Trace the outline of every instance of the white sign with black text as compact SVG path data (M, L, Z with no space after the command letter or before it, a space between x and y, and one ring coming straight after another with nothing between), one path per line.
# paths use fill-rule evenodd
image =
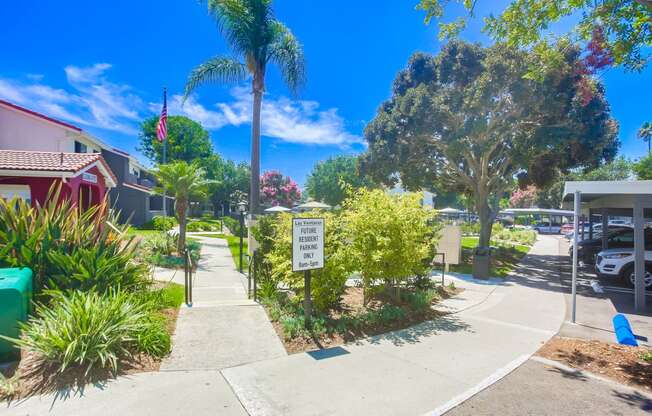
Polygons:
M292 249L293 255L292 262L293 272L324 268L324 218L294 218L292 230Z

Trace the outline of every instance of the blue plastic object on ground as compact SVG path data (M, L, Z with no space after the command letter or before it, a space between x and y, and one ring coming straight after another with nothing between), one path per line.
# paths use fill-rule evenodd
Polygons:
M614 329L617 340L620 344L634 346L638 346L637 342L632 329L626 317L622 314L618 314L614 316L613 321Z

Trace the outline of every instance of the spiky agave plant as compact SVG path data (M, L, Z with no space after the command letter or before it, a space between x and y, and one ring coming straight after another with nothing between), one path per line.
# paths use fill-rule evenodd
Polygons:
M267 64L272 63L277 65L290 91L295 94L305 82L305 64L302 46L288 28L275 18L271 0L208 0L208 11L217 21L219 30L235 56L215 56L197 67L191 72L185 88L185 98L200 85L211 82L224 83L237 83L251 77L253 100L253 112L251 140L251 155L250 212L259 213L260 143L260 121L263 92L265 88L265 79Z

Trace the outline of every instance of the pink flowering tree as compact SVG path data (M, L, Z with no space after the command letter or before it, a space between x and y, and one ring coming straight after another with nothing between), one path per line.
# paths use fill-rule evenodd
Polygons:
M295 202L299 201L301 197L301 192L296 182L287 176L283 176L279 171L267 171L261 177L261 203L265 206L275 206L279 205L291 208Z
M519 188L513 192L509 200L509 206L512 208L528 208L532 207L535 203L537 196L538 191L536 187L531 185L523 189Z

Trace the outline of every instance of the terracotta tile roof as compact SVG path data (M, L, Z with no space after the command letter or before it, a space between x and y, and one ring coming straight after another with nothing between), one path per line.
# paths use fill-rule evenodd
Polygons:
M100 153L75 153L53 152L27 151L5 150L0 150L0 169L9 170L42 171L51 171L70 172L75 173L84 168L96 162L101 163L113 181L117 183L117 179Z

